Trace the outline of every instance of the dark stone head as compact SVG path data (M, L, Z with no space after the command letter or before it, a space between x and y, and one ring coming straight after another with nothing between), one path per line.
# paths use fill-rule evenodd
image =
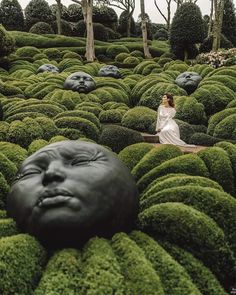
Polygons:
M13 218L22 230L35 236L48 247L79 246L83 244L90 238L94 236L110 237L115 233L121 231L130 231L133 226L137 212L138 196L136 185L129 171L114 153L99 145L93 143L81 141L62 141L44 147L26 159L21 166L7 198L7 211L9 216Z
M106 77L121 78L121 73L120 73L118 68L116 66L112 65L106 65L104 66L99 70L98 75L102 77Z
M198 73L194 72L185 72L183 73L182 73L176 78L175 83L180 87L186 90L188 94L189 94L193 93L196 89L199 83L202 79L202 78Z
M68 76L63 85L64 89L76 91L80 93L87 93L97 88L95 82L92 77L88 74L84 72L76 72Z
M55 73L59 73L59 69L55 66L51 64L45 64L41 66L37 69L37 73L50 72Z

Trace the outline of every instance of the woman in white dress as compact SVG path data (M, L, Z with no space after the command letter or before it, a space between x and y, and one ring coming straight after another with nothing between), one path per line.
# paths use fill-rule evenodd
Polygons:
M165 144L171 144L181 146L195 147L195 145L190 145L186 144L183 140L180 139L180 133L179 128L177 124L174 119L173 119L176 113L175 105L174 103L173 96L170 94L164 94L162 98L162 102L158 109L156 128L156 134L157 136L158 134L160 143Z

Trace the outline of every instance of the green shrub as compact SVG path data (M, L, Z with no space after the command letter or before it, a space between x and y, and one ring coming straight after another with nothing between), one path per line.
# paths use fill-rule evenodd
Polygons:
M61 27L62 35L67 36L73 36L73 29L71 24L65 20L63 19L61 19ZM53 29L53 33L58 34L58 32L57 21L55 21L51 23L52 29Z
M119 293L124 294L124 275L122 274L120 266L112 249L108 241L104 239L98 238L93 238L86 244L84 249L82 258L84 265L83 272L84 278L82 282L82 293L93 293L95 289L97 292L102 294L115 293Z
M0 28L0 57L3 57L8 55L12 52L14 51L15 47L15 40L13 36L8 32L5 29L1 23Z
M191 207L181 203L173 202L169 203L167 202L150 207L139 214L139 224L140 228L149 233L153 234L157 237L163 238L193 253L195 257L199 258L216 276L225 286L235 275L235 259L227 243L223 232L213 220L206 215Z
M124 65L125 64L129 64L134 66L134 67L140 63L140 61L137 57L131 56L129 56L127 57L123 60Z
M112 246L114 253L115 253L125 279L125 294L132 294L136 295L141 294L157 294L164 295L161 282L159 277L152 266L152 264L146 259L144 254L142 250L138 247L136 243L129 238L125 233L119 233L112 237Z
M80 103L81 101L80 93L69 90L65 90L57 89L51 93L47 94L43 99L43 100L47 100L55 102L60 104L64 106L69 110L71 110L75 108L76 104Z
M195 98L187 96L181 96L179 97L175 97L176 111L176 113L175 118L186 122L190 124L200 124L205 122L206 118L205 119L204 105L198 102Z
M23 161L24 161L27 156L27 151L18 145L7 142L0 141L0 151L11 161L19 168L19 167Z
M139 105L142 105L150 108L156 110L158 107L160 103L160 100L159 100L163 95L165 93L172 93L172 95L176 96L183 96L187 95L186 91L178 86L174 84L161 82L162 83L159 83L155 84L151 87L145 92L143 93L139 102Z
M236 106L236 99L233 99L227 106L227 108L235 108Z
M12 294L20 294L25 295L32 294L35 287L42 273L42 269L45 259L46 254L44 250L40 244L32 237L25 234L21 234L10 237L7 237L0 239L0 270L1 274L0 281L0 288L1 294L10 294L9 289Z
M59 128L58 131L58 135L64 136L65 137L69 139L70 140L77 140L81 138L82 137L84 137L84 134L79 130L71 128Z
M233 195L235 194L234 174L231 163L230 159L226 151L225 152L222 148L216 147L210 147L198 152L198 156L204 161L206 166L207 166L209 173L209 177L215 181L216 181L223 187L225 191Z
M112 110L107 110L101 111L99 115L99 119L101 123L121 123L122 118L123 116L121 112L119 110L115 109L110 109Z
M207 295L226 295L226 293L214 275L210 271L203 263L188 252L176 246L165 241L160 243L165 249L179 264L183 266L188 273L191 278L193 283L195 284L202 294Z
M127 47L123 45L109 45L106 50L106 55L109 57L114 59L119 53L129 53L129 51Z
M216 137L224 139L231 139L236 141L236 127L235 129L236 123L236 113L225 118L220 122L217 125L214 130L214 132L213 136Z
M41 148L49 144L46 140L42 139L39 139L32 141L30 145L28 147L28 156L39 150Z
M94 104L89 105L85 103L82 103L78 104L75 108L75 110L88 112L94 114L97 118L102 110L103 110L101 106Z
M0 219L8 218L7 217L7 212L4 210L0 210Z
M57 142L62 141L68 140L69 139L61 135L57 135L57 136L52 137L49 142L49 144Z
M68 294L76 294L81 288L81 263L80 252L75 249L62 249L64 250L57 251L50 259L47 265L39 284L34 292L35 295L42 295L51 293L52 294L62 294L65 292Z
M0 153L0 172L1 172L8 183L11 184L17 171L17 168L15 164L11 161L2 153Z
M150 109L146 107L140 107L142 106L138 107L135 107L126 112L122 119L122 126L136 130L142 132L153 133L155 129L155 125L157 114L155 111Z
M51 58L52 59L56 59L61 58L61 51L59 49L53 48L48 48L44 50L43 49L43 53L47 55L50 61Z
M10 85L1 81L0 82L0 93L4 95L5 96L11 96L16 95L23 94L22 90L18 87Z
M188 143L197 145L208 146L212 146L216 143L222 141L222 139L219 139L207 134L199 132L197 132L193 134L188 141Z
M10 116L6 118L6 122L10 123L14 121L18 120L22 121L23 119L28 117L31 118L36 119L34 118L41 117L45 117L47 116L41 113L35 112L21 112L23 113L18 113L14 115Z
M18 234L18 230L16 224L13 219L7 218L5 219L0 219L0 239L4 237L6 237Z
M123 62L126 58L130 56L130 54L128 53L123 52L118 54L117 54L115 58L115 61L120 63L124 63Z
M207 132L208 134L213 136L214 134L215 129L218 124L223 120L229 116L234 115L236 111L236 107L234 108L228 108L217 113L210 117L208 124L208 128Z
M127 146L144 141L142 136L141 135L141 134L136 131L124 127L113 125L106 125L108 126L104 126L102 133L99 139L99 144L107 146L111 148L114 152L118 153Z
M39 83L31 85L26 87L24 93L27 98L29 98L33 97L38 99L42 99L49 93L53 91L58 88L58 85L54 84L56 83L44 82L39 82Z
M131 171L143 157L144 155L154 148L154 146L148 143L147 143L141 142L143 143L139 143L127 146L127 147L120 151L119 155L118 156L119 158L130 170Z
M10 125L6 122L4 121L0 121L0 141L5 141L7 137L8 130Z
M184 174L168 174L166 175L170 175L164 179L161 177L159 178L150 185L148 190L145 191L141 198L141 201L152 196L154 194L162 191L162 190L181 187L186 185L189 186L196 186L213 188L218 190L223 191L223 188L216 182L208 178L203 177L199 176L191 176Z
M9 193L9 189L10 189L8 184L3 174L0 171L0 209L5 209L6 207L6 198L8 191Z
M200 159L197 155L191 154L186 154L188 155L183 155L166 161L157 167L154 168L144 175L137 183L140 192L144 191L153 181L159 177L163 176L170 173L184 173L189 175L193 175L207 177L209 176L209 173L205 164L202 159Z
M143 157L132 170L132 174L136 180L140 180L143 176L156 167L157 167L166 161L182 155L183 155L182 151L176 146L172 145L162 145L157 148L151 150L143 156Z
M40 35L45 34L52 34L54 33L52 28L48 23L44 22L38 22L36 23L30 28L29 33L38 34Z
M143 59L144 55L143 52L139 50L135 50L131 52L130 55L136 57L142 57Z
M34 121L38 123L41 128L43 132L42 138L46 140L50 140L49 139L57 134L57 130L58 131L54 121L52 119L44 117L36 117Z
M39 49L33 46L24 46L22 47L17 49L15 53L20 57L33 57L37 54L39 54L42 52Z
M26 148L33 140L38 139L43 137L43 131L38 122L33 119L29 118L26 118L22 121L13 121L10 125L10 126L7 137L7 141L11 142L12 143L18 144L22 147Z
M142 74L142 73L146 66L154 64L155 65L157 64L152 60L146 60L144 61L143 61L136 66L133 71L135 75L136 74Z
M141 232L136 231L131 233L130 237L136 242L139 247L143 250L146 257L151 263L156 272L161 280L162 286L165 294L182 295L197 294L201 294L193 283L191 279L185 269L177 262L155 241L147 235Z
M142 196L140 206L142 211L154 205L163 203L172 202L180 202L192 207L204 213L213 219L224 232L229 245L234 252L236 248L234 240L236 236L234 228L236 224L235 212L236 214L236 200L228 194L222 191L213 188L200 186L196 183L191 185L183 182L183 185L180 184L175 187L166 188L162 189L158 192L158 186L154 187L156 192L148 190L149 192Z
M54 120L58 119L58 118L70 116L68 117L80 117L88 120L95 124L99 130L101 129L101 125L98 119L93 113L80 110L76 110L72 111L66 111L59 114L55 117L54 116Z
M83 134L87 137L92 139L96 141L98 140L100 132L96 125L90 121L84 118L74 117L70 116L72 117L65 117L59 118L55 120L55 123L58 128L70 128L79 130Z

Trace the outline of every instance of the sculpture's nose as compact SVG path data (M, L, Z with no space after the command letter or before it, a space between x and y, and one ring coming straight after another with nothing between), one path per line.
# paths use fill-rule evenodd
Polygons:
M63 163L60 161L56 160L51 162L45 171L42 182L44 186L54 182L62 182L65 180L66 176L65 170L64 172L63 169Z
M79 78L79 83L82 84L84 84L84 78L82 77Z

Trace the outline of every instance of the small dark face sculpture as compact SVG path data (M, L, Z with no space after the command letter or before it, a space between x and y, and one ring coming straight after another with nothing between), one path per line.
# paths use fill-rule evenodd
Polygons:
M121 73L120 73L118 68L115 66L111 65L108 65L104 66L99 70L98 75L102 77L108 77L121 78Z
M84 72L76 72L67 77L67 78L64 83L64 89L76 91L82 93L87 93L95 89L96 87L95 81L93 79L90 75Z
M55 66L51 64L45 64L41 66L37 69L37 73L50 72L55 73L59 73L59 69Z
M186 90L188 94L189 94L193 93L196 89L198 85L202 78L198 73L194 72L185 72L181 74L176 78L175 83L180 87Z
M9 192L7 200L7 207L8 215L13 218L22 230L35 236L47 246L54 247L81 245L93 236L111 237L115 232L131 230L137 212L138 196L136 185L129 171L113 153L99 145L81 141L63 141L48 145L27 158L23 163Z

